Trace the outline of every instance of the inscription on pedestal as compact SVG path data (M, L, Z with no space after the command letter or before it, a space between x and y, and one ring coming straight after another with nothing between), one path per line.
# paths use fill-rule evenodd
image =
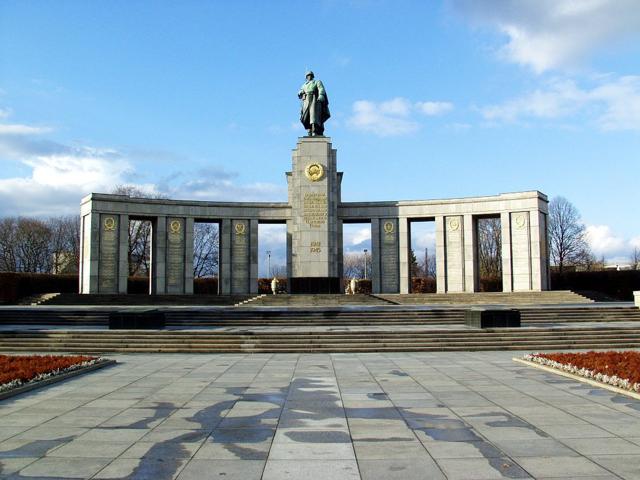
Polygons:
M99 291L105 293L115 293L117 289L118 247L118 226L117 217L113 215L101 215L100 249L99 289Z
M168 226L167 259L166 267L167 271L167 286L171 293L181 293L183 287L184 273L184 221L181 219L168 219Z
M305 223L312 227L318 228L325 224L326 224L328 216L328 208L327 195L324 193L305 193L303 201L303 217Z

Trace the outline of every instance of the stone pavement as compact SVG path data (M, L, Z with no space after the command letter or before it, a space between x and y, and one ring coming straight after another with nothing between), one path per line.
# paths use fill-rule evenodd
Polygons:
M112 355L120 364L0 403L0 478L92 478L269 480L400 479L589 478L593 479L640 478L640 402L512 362L510 352L444 353L221 355Z

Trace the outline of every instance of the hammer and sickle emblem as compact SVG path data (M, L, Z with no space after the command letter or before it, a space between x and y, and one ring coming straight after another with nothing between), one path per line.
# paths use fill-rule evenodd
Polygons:
M244 235L246 231L246 227L244 223L236 223L235 226L235 231L237 235Z
M104 221L104 229L107 231L111 231L115 230L116 224L115 218L113 217L106 217Z
M171 233L176 234L180 233L181 227L181 222L178 220L174 220L170 222L170 229Z

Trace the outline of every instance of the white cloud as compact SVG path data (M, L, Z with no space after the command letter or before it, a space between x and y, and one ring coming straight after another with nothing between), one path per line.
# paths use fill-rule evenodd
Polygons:
M629 262L634 248L640 248L640 236L627 239L617 234L607 225L588 225L586 228L587 240L595 256L599 258L604 257L608 263L614 263L625 264Z
M544 89L539 89L501 104L485 106L479 110L486 120L511 122L524 118L556 119L583 113L587 119L603 130L640 130L640 76L626 76L621 78L610 79L591 88L580 88L574 80L558 79L548 82Z
M222 200L226 201L259 200L274 200L286 196L286 188L270 184L258 183L239 185L234 180L235 174L218 169L209 169L173 175L165 181L157 184L150 180L146 172L136 171L134 162L130 155L116 149L66 145L39 137L45 131L37 127L26 126L20 133L0 127L0 161L17 163L28 169L28 173L18 176L0 178L0 215L54 215L78 212L81 198L88 193L96 192L109 193L118 185L129 184L147 192L180 199Z
M611 228L606 225L590 225L586 227L586 232L587 240L594 254L598 257L602 256L609 257L619 255L624 252L627 247L627 243L622 237L615 235Z
M37 127L19 124L0 124L0 135L33 135L47 133L52 131L52 129L48 127Z
M383 137L409 134L419 130L420 124L412 117L415 112L426 115L433 116L446 113L454 107L450 102L419 102L413 103L404 97L397 97L390 100L379 102L361 100L354 102L351 116L346 123L354 129L375 134Z
M414 251L418 251L423 252L425 248L428 248L430 251L429 255L435 254L436 235L435 231L422 231L417 233L412 240L412 247Z
M416 108L422 113L429 116L433 116L443 114L448 112L453 109L453 104L449 102L431 101L425 102L416 102Z
M368 225L364 227L356 228L351 228L345 224L343 231L344 236L343 241L346 247L360 245L371 240L371 227L372 226Z
M450 0L453 9L476 24L487 25L496 29L508 38L507 43L502 46L500 54L509 61L530 67L536 72L540 73L551 69L575 67L592 54L608 46L638 37L640 30L640 10L637 0L514 0L492 1L466 0Z

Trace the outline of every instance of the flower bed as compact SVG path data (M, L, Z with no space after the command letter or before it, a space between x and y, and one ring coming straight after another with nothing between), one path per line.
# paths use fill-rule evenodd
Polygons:
M28 355L28 356L19 355L0 355L0 393L30 384L36 383L49 378L88 367L102 361L100 357L80 356Z
M583 353L551 353L547 354L537 353L525 355L524 360L532 362L610 385L636 393L640 392L640 352L632 351L615 351L597 352L592 351Z

